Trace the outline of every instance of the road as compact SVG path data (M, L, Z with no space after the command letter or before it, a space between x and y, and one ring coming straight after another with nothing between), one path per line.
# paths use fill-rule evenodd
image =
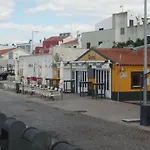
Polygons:
M86 150L150 150L150 132L142 130L134 127L130 127L115 123L102 120L103 119L98 119L84 115L80 113L66 111L54 108L34 102L30 101L30 98L25 98L24 96L13 94L15 93L0 90L0 111L4 112L9 116L14 117L25 122L29 126L33 126L47 131L53 135L57 139L62 139L67 141Z

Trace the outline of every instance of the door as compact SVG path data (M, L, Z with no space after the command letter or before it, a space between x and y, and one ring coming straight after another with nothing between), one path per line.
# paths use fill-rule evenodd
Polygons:
M96 83L105 83L106 95L107 98L111 98L111 76L109 68L108 70L101 69L103 70L96 70ZM102 92L99 90L101 90L101 86L98 87L98 92Z
M76 92L79 93L80 93L80 82L88 82L88 80L87 71L76 71ZM84 87L84 91L87 92L88 88L88 87L85 83Z

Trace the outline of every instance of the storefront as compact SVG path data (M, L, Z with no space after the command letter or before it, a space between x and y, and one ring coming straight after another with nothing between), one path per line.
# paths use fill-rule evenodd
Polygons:
M88 83L105 83L106 95L107 98L111 98L111 66L112 62L110 60L100 56L97 52L90 50L89 50L80 57L75 61L64 62L64 80L67 81L73 81L74 83L74 89L76 93L80 93L80 83L83 82L84 82L83 90L86 92L88 92L89 88ZM57 63L57 67L53 69L55 72L55 76L53 76L56 80L56 78L59 79L59 63ZM100 93L101 89L101 86L98 86L98 90ZM68 83L67 87L70 88L71 86L72 85ZM56 74L57 72L57 76Z
M76 62L84 62L85 65L86 63L86 68L85 66L84 70L80 70L81 77L79 81L78 75L76 78L76 81L78 84L76 84L76 87L79 89L79 82L81 81L85 81L95 83L104 83L105 85L105 87L104 87L106 91L105 90L106 96L107 98L111 98L111 65L112 63L110 59L105 57L105 56L100 55L96 50L91 49L85 53L76 60ZM99 84L98 88L98 92L100 92L102 87ZM79 72L80 71L76 70L76 74L79 74ZM88 87L85 85L86 91ZM75 92L79 93L79 90L78 91Z
M141 82L142 82L141 77L141 76L143 72L143 50L133 51L129 49L96 49L92 48L79 57L76 61L64 62L65 64L66 70L64 74L66 80L72 80L74 81L75 91L76 93L80 93L80 82L91 82L95 84L99 84L102 83L106 86L105 87L106 98L109 98L113 100L123 101L134 100L140 100L140 96L142 95ZM148 75L147 80L147 84L148 96L150 96L150 80ZM88 91L88 85L84 83L83 89L84 87L84 91ZM148 58L148 71L149 73L150 67L150 61ZM101 92L101 86L98 86L98 91ZM150 53L149 49L148 52L148 56L149 58Z

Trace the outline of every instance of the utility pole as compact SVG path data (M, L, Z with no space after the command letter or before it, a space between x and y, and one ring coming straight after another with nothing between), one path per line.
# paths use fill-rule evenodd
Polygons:
M120 5L121 10L122 8L122 14L124 11L124 6L122 5Z
M143 103L140 108L141 108L140 111L140 125L149 126L150 124L150 120L148 116L149 116L150 105L147 104L147 0L144 0L144 67L143 82Z
M122 55L120 54L118 68L118 73L119 71L118 76L118 87L117 100L118 102L120 99L120 77L121 65Z
M147 0L144 0L144 76L143 81L144 79L143 84L143 104L146 105L147 103L147 75L146 77L147 71Z
M38 31L32 31L32 47L31 45L32 49L31 47L31 53L33 53L34 45L34 33L38 33Z

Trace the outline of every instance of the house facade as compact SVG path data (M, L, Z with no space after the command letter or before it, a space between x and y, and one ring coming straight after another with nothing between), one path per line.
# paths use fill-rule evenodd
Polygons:
M100 83L105 83L106 87L106 97L111 99L114 100L122 101L135 100L140 100L140 96L142 95L141 91L143 90L141 86L142 82L141 76L143 72L143 61L144 63L143 56L143 49L140 49L135 52L129 49L96 49L92 48L84 54L77 59L78 62L83 61L87 63L93 61L93 63L92 67L94 72L95 72L93 78L93 82ZM88 73L86 69L83 69L79 71L81 71L81 76L82 74L81 80L83 80L87 82L89 82L89 80ZM150 97L150 79L148 75L147 80L147 86L148 94ZM98 63L102 63L103 61L110 62L107 66L107 64L103 65L98 65ZM148 73L150 70L150 60L148 60ZM148 50L148 58L150 55L150 50ZM85 71L87 76L85 79L84 77Z
M0 50L1 61L2 59L3 61L4 62L8 64L5 64L3 63L4 66L1 67L3 67L7 65L8 66L10 67L8 68L14 68L15 63L15 59L17 59L21 56L25 56L31 54L26 51L20 48L9 48L11 49L6 49Z
M124 42L125 42L129 40L129 39L135 41L136 41L137 38L143 39L144 31L143 23L142 22L142 18L141 18L138 16L132 15L128 12L120 12L122 13L113 14L112 17L109 18L105 20L101 23L98 23L95 27L96 30L95 31L82 33L81 38L81 47L84 48L98 47L101 48L113 48L111 47L115 44L113 43ZM148 35L150 35L150 25L148 22Z
M24 65L26 62L27 69L26 67L27 71L27 77L31 77L42 78L42 68L43 62L46 66L46 78L52 78L53 74L52 70L53 56L50 54L42 54L40 55L36 55L20 56L19 59L19 68L20 76L24 75L23 74Z
M59 45L63 43L63 40L67 39L66 40L71 36L71 33L60 33L59 36L52 36L52 37L45 39L47 38L44 38L43 45L41 46L37 46L35 49L35 54L39 54L42 53L40 54L49 53L49 49Z
M75 39L68 41L61 44L60 47L69 48L79 48L79 46L78 39Z
M84 53L74 61L64 61L64 79L65 81L69 80L74 82L74 85L75 93L81 94L81 82L85 83L86 84L82 87L82 91L89 93L90 87L89 89L89 85L90 83L97 84L103 84L104 86L105 87L98 86L98 94L102 93L102 88L106 98L118 101L137 101L142 99L142 92L143 90L142 85L143 65L144 60L143 59L143 49L138 49L136 52L130 49L108 48L110 49L96 48L91 48ZM58 68L53 68L55 72L55 76L53 76L54 79L58 79L59 81L59 65ZM148 75L147 77L147 91L149 97L150 95L150 78ZM150 72L150 60L148 60L148 68L147 72ZM148 58L150 55L150 49L148 49ZM67 86L68 88L72 85L68 84Z

